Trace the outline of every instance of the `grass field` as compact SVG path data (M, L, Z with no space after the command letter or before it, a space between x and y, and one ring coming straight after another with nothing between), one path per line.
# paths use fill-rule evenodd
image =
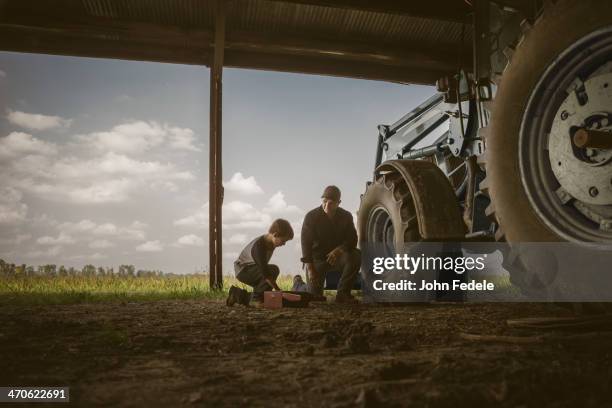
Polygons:
M0 305L7 304L21 304L25 305L48 304L62 304L116 301L142 301L184 299L224 299L230 286L235 285L253 291L232 277L225 277L223 290L211 290L209 286L209 279L207 275L174 275L137 277L116 275L106 276L87 275L67 276L17 276L0 277ZM495 282L498 293L518 293L518 289L511 285L507 276L496 276L486 278ZM292 285L292 276L281 276L277 281L282 290L290 290Z
M220 291L210 289L207 275L194 275L178 276L167 276L136 277L118 276L13 276L0 278L0 304L54 304L77 303L107 301L133 301L175 299L222 299L227 295L227 291L231 285L246 287L233 277L225 277L224 282L224 289ZM280 287L285 290L290 290L293 279L289 276L282 276L277 280Z

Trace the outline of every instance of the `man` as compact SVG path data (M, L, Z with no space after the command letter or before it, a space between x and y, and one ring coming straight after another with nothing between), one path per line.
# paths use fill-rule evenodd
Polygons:
M308 212L304 220L301 232L302 262L306 264L308 285L312 294L316 296L322 296L326 273L331 270L339 270L342 274L338 286L336 302L343 303L354 303L358 301L351 295L351 290L361 266L361 252L356 248L357 236L351 213L339 207L341 200L341 193L338 187L332 185L325 188L322 197L322 205Z

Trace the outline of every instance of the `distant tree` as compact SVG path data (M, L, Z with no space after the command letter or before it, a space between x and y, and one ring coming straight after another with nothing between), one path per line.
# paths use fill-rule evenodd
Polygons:
M74 267L70 267L68 270L68 274L69 276L73 276L73 277L77 275L77 271Z
M61 265L58 270L58 275L63 277L68 275L68 272L64 265Z
M34 276L35 274L35 268L32 266L27 266L26 271L26 275L29 276Z
M98 275L101 276L105 276L106 274L106 272L104 268L102 267L98 267Z
M0 275L7 276L11 275L10 274L10 265L7 263L2 259L0 259Z
M47 276L52 276L52 277L57 275L57 266L54 264L48 264L43 266L43 273Z
M122 276L135 276L135 269L134 265L127 265L123 264L125 265L120 265L118 274Z
M82 270L82 274L86 276L95 276L96 272L96 268L94 265L88 264L89 265L85 265Z
M118 275L121 276L126 276L127 274L128 265L120 265L118 269Z

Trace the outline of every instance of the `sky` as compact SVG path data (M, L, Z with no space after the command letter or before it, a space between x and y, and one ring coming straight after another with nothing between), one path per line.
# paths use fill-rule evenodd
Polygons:
M176 273L191 273L208 268L208 206L209 70L205 67L169 64L0 52L0 257L10 263L34 265L53 264L80 268L86 264L116 268L121 264L133 264L137 268ZM342 207L355 214L366 183L372 177L378 124L390 124L435 93L432 87L332 77L225 68L223 76L223 176L225 191L223 210L223 262L225 275L233 275L232 263L246 242L264 233L274 218L288 218L295 231L295 239L276 251L271 262L279 265L283 274L296 274L301 270L300 228L304 213L320 205L320 194L326 185L335 184L342 190Z

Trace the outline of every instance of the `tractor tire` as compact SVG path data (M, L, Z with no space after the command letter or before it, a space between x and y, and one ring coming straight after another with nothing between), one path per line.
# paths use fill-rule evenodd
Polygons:
M378 175L374 181L367 184L366 191L362 196L358 214L359 242L362 249L368 242L384 244L399 250L408 242L417 242L421 240L419 232L414 204L406 183L399 173L392 172L382 175Z
M534 90L542 85L541 81L552 65L564 57L566 50L587 36L612 26L612 3L608 0L563 0L553 5L549 4L537 21L524 35L515 50L511 50L509 62L501 78L492 108L492 116L489 126L482 131L485 136L486 154L484 162L487 176L481 188L487 190L491 200L487 213L493 216L498 225L497 239L512 242L601 241L608 242L607 236L600 234L578 234L572 239L555 227L554 217L547 219L532 203L526 187L535 184L524 175L521 166L533 165L520 160L521 152L529 142L520 139L526 122L530 119L528 109ZM518 283L523 279L517 278Z

